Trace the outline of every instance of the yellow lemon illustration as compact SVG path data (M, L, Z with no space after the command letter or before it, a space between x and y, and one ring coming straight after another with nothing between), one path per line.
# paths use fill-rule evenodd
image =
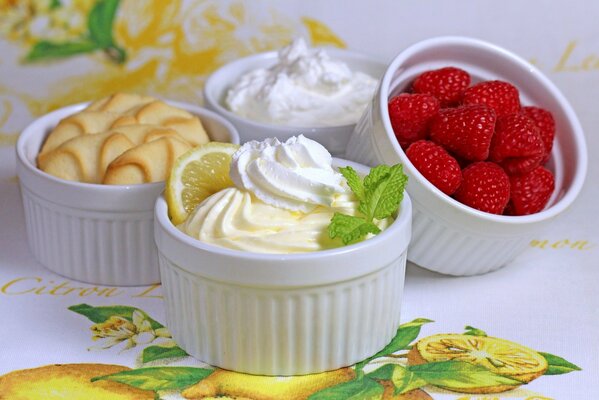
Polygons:
M233 186L229 173L231 156L240 146L227 143L210 142L195 148L180 156L176 161L167 180L165 194L170 216L174 225L182 223L190 212L207 197L225 188Z
M217 370L208 377L197 384L190 387L182 392L183 397L192 400L207 399L215 397L221 399L225 396L237 399L268 400L280 399L293 400L302 400L314 393L328 387L351 380L356 376L352 368L344 368L337 370L316 374L297 376L283 377L261 376L245 374L224 370Z
M346 46L345 42L331 30L328 26L321 22L313 18L303 17L302 20L308 31L309 32L311 41L314 46L318 46L331 45L342 48L345 48Z
M512 378L525 384L544 374L548 367L546 359L537 352L529 348L507 340L492 337L457 334L439 334L420 339L408 354L408 362L411 366L432 362L452 360L464 361L476 365L480 365L497 374ZM467 393L497 393L512 389L520 385L498 385L476 388L461 388L443 387L447 389Z
M23 400L87 400L91 399L98 400L154 400L154 392L139 389L120 383L109 381L103 381L91 382L91 378L119 372L130 368L118 365L98 364L56 364L36 368L13 371L0 377L0 399Z

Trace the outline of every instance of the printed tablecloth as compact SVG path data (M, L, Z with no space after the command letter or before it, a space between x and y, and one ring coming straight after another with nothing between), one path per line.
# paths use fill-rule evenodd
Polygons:
M234 398L257 399L494 399L593 399L599 389L599 300L597 295L599 226L597 209L599 164L593 157L599 150L596 128L599 124L595 100L599 95L599 33L593 18L599 14L599 6L587 2L545 5L542 12L534 6L510 0L498 8L490 2L463 2L459 7L439 2L331 2L255 2L224 1L147 2L92 0L76 2L52 1L0 2L0 254L0 399L75 398L137 399L150 398L177 399ZM400 330L390 345L363 363L336 371L301 377L258 377L212 368L190 357L174 343L166 325L161 286L129 287L102 287L81 283L53 274L37 263L28 249L23 212L15 169L14 144L23 125L49 110L123 89L201 103L201 86L207 74L226 61L251 53L279 47L295 36L304 36L314 45L335 45L369 53L388 61L410 42L442 34L463 34L496 42L535 62L562 90L576 109L586 133L590 157L588 180L577 202L509 266L487 275L463 278L443 276L408 264ZM495 394L484 393L500 386L515 386L513 380L470 362L412 365L420 344L428 341L485 359L499 369L507 360L529 374L519 378L530 383ZM531 357L546 359L548 367L539 372L529 365Z

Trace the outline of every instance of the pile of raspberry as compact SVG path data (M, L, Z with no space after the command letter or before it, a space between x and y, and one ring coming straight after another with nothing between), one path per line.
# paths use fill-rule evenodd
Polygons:
M446 67L421 73L413 82L409 91L391 98L388 104L389 115L396 138L412 163L424 177L440 190L463 204L488 213L508 215L525 215L539 212L544 208L554 189L554 175L543 166L549 159L555 134L555 120L550 112L537 106L521 106L518 89L510 83L498 80L485 81L471 85L471 76L465 71L455 67Z

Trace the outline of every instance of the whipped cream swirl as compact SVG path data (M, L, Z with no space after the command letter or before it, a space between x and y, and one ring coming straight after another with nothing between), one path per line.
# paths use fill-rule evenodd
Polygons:
M231 178L238 188L253 193L257 198L270 205L292 211L309 212L319 205L329 207L337 196L347 193L349 189L345 186L343 176L332 168L332 156L322 145L301 135L291 138L283 143L275 138L269 138L262 142L252 141L245 143L232 157L230 173Z
M277 63L271 67L253 70L243 75L230 87L225 100L226 106L234 113L254 121L299 127L328 126L336 126L356 123L372 97L378 81L365 73L352 71L346 63L333 59L323 50L309 49L303 39L297 39L288 46L279 51Z

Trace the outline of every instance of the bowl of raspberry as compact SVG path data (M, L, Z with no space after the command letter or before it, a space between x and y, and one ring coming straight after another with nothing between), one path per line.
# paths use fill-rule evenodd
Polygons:
M419 42L402 51L390 64L370 105L356 126L346 150L346 158L366 164L402 162L409 179L407 190L413 201L413 236L408 252L408 260L424 268L451 275L471 275L485 273L507 265L525 250L531 241L574 202L583 185L587 168L587 153L583 130L572 107L556 86L538 69L512 52L487 42L466 37L438 37Z

